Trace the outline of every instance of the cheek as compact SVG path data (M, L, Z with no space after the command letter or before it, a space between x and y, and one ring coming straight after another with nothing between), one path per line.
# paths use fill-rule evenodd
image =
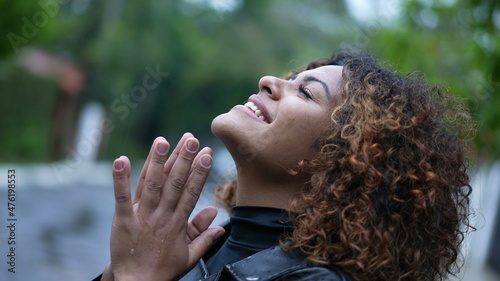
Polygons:
M284 154L293 154L293 159L297 161L305 158L310 159L317 151L316 143L318 138L324 131L328 125L329 115L319 113L312 115L313 114L299 116L295 115L296 116L287 120L291 122L283 122L280 127L281 133L278 139L279 141L275 147L279 147L280 152Z
M328 112L318 111L312 111L305 114L296 115L292 118L290 118L290 122L289 126L294 128L294 133L296 133L299 138L311 139L315 139L325 130L329 123L330 118Z

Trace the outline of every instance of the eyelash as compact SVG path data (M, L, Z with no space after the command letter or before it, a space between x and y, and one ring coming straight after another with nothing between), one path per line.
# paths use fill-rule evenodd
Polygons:
M313 98L312 96L306 88L302 85L300 85L299 88L299 92L305 95L307 98L312 100Z

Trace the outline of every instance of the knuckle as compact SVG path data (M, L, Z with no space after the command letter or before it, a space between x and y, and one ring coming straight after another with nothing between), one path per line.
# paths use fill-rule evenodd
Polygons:
M165 163L165 159L163 157L157 156L152 158L153 164L159 165L163 165Z
M191 162L193 160L194 156L194 155L186 153L181 153L179 156L182 161Z
M171 179L170 184L175 191L180 191L184 188L185 180L183 178L179 177L176 177Z
M115 181L120 181L127 180L128 178L128 176L127 175L122 173L117 173L119 174L114 174L113 178L114 178Z
M198 165L194 170L195 175L197 176L206 177L209 172L211 170Z
M131 232L131 228L130 224L127 219L115 216L112 222L112 226L117 229L119 229L123 232L127 234L128 234Z
M201 192L200 188L199 188L196 186L191 186L187 188L187 191L190 196L194 198L198 198Z
M122 203L124 202L128 202L130 199L130 195L127 193L117 193L116 195L115 193L115 198L116 202Z
M147 180L146 181L146 186L148 190L154 193L159 193L162 188L161 183L155 180L149 179Z

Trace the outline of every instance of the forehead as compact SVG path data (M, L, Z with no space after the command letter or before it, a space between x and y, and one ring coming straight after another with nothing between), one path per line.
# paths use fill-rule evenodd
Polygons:
M322 78L329 81L334 82L340 82L342 79L342 74L343 66L333 65L326 65L328 66L323 66L309 70L302 72L303 74L312 75L316 76L318 78Z

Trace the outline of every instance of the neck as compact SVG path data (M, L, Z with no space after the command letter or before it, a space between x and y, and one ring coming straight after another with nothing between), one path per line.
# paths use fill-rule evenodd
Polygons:
M237 165L238 174L237 181L236 206L257 206L272 207L284 209L289 209L289 204L294 195L300 190L304 182L305 181L297 176L290 175L285 171L279 174L270 173L264 169L255 169L255 166L251 167L243 167Z

